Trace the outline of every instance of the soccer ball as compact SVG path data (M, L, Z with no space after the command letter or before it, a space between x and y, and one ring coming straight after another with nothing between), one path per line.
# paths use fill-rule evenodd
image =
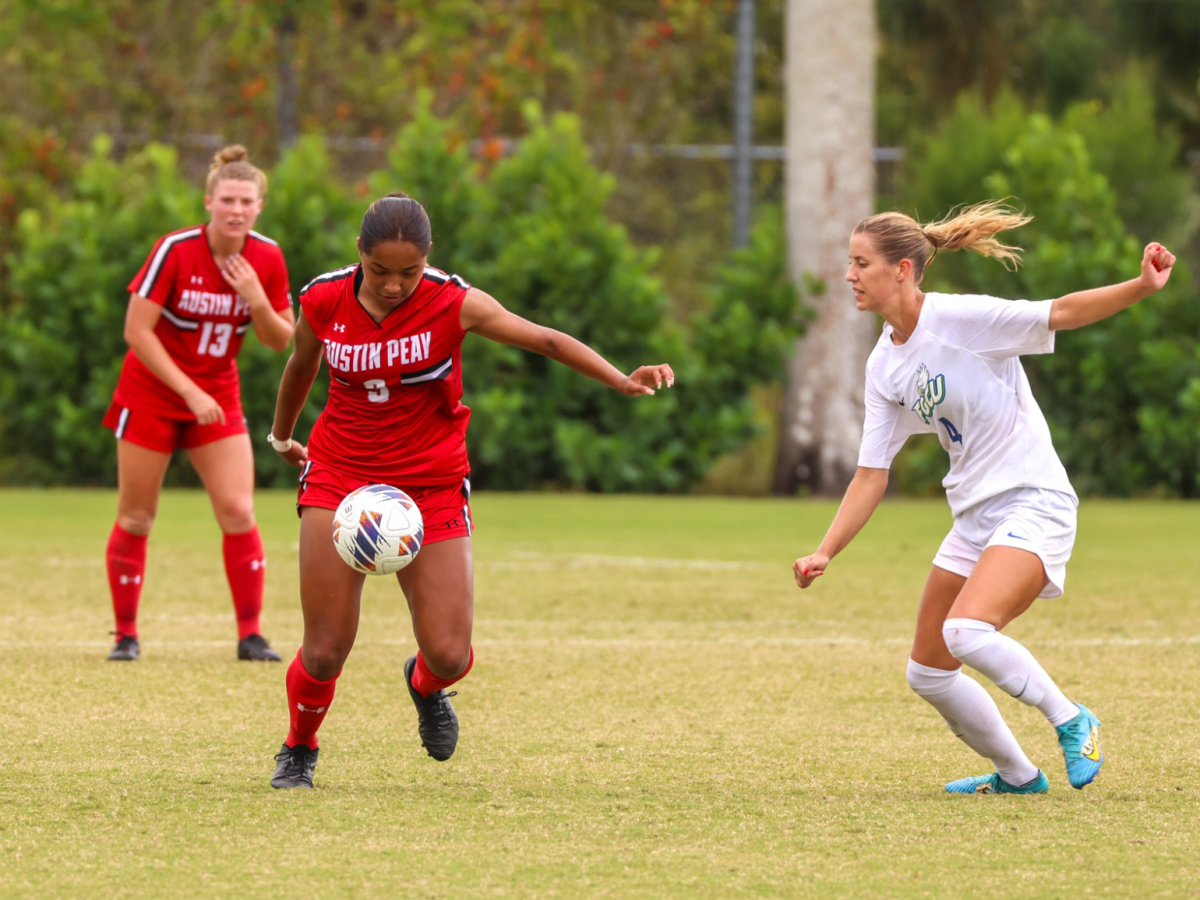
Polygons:
M343 499L334 515L332 534L334 545L341 559L358 572L370 575L385 575L395 573L412 562L422 545L424 533L423 518L415 502L403 491L386 484L373 484L356 489Z

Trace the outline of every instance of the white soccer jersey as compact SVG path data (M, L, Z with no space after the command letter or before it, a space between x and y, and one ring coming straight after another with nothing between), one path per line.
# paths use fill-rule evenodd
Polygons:
M1061 491L1078 500L1053 446L1047 422L1033 397L1019 355L1053 352L1055 333L1049 329L1050 301L1010 301L988 296L927 293L914 332L903 345L892 344L892 328L886 324L866 366L865 421L858 465L886 469L910 434L935 432L950 458L950 469L943 483L954 516L985 499L1017 487L1036 487Z

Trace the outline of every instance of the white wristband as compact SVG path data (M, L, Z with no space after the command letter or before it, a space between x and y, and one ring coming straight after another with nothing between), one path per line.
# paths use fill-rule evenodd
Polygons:
M293 439L289 438L285 440L279 440L274 437L273 433L269 433L267 437L268 441L276 452L281 453L287 452L293 446Z

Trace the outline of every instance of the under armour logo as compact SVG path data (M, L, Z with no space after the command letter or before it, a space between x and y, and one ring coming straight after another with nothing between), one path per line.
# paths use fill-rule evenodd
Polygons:
M199 276L193 274L190 278L190 283L194 285L203 283L203 279Z
M345 325L341 324L334 324L334 332L345 332Z
M121 575L118 580L120 584L124 585L131 584L140 584L142 580L140 575L129 576L125 575Z
M252 571L257 571L261 569L265 569L266 563L265 559L255 559L250 562L250 567Z
M324 706L318 707L308 707L301 703L296 703L298 711L305 713L318 714L324 712L328 708Z

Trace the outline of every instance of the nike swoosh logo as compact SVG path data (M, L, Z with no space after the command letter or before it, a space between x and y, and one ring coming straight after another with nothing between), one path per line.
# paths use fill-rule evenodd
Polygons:
M1007 536L1020 540L1029 540L1022 536L1014 534L1010 531Z
M1081 749L1081 756L1099 762L1101 754L1098 737L1098 730L1094 727L1090 730L1088 738Z

